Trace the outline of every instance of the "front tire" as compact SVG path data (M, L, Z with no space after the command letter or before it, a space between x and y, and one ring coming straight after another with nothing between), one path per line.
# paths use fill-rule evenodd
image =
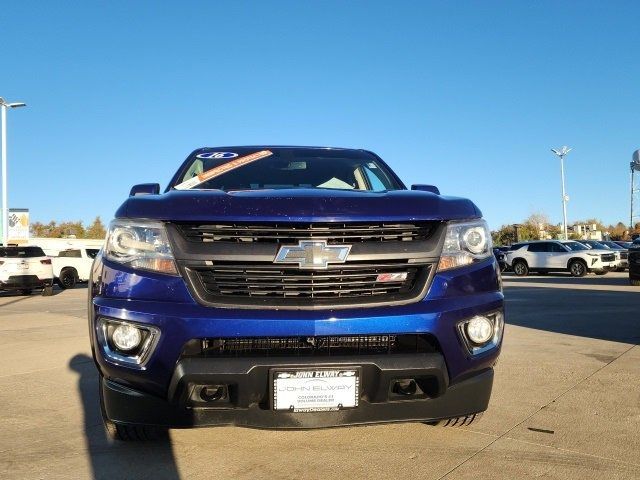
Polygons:
M152 441L167 438L168 434L168 429L163 427L145 425L123 424L117 424L107 418L104 407L104 401L102 389L102 376L100 376L98 384L101 415L105 432L108 438L115 441Z
M604 270L600 271L595 271L594 273L597 275L602 276L607 274L608 272Z
M569 268L570 273L574 277L584 277L587 273L588 269L586 263L581 260L575 260L570 263Z
M426 422L424 423L431 426L450 427L460 427L467 426L474 422L479 420L482 416L484 412L479 412L481 413L477 413L459 417L454 417L434 422Z
M529 270L528 266L525 261L521 260L516 260L513 264L512 268L516 276L519 276L523 277L528 275L529 274Z
M103 419L104 426L108 437L112 440L123 441L153 441L158 440L167 436L169 430L159 427L144 425L120 424L116 424L107 419Z

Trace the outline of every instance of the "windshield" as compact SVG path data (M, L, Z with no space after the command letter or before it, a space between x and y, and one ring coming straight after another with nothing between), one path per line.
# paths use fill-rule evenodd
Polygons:
M563 242L563 245L572 251L581 251L588 250L590 249L586 246L580 243L576 242Z
M181 170L172 187L178 189L217 189L226 191L244 190L307 188L376 191L398 190L403 188L386 167L372 154L364 151L314 148L264 148L233 147L222 149L199 151L190 157Z
M610 249L621 250L624 248L612 241L603 241L599 243L601 243L610 248Z
M0 258L25 258L44 257L45 255L43 251L40 247L0 247Z
M590 241L588 242L581 242L593 249L598 249L609 250L610 248L606 245L601 242L595 241Z

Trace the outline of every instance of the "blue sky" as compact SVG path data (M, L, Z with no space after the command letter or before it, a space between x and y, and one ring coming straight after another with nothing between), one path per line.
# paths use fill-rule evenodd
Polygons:
M569 220L595 216L607 222L628 221L629 162L633 151L640 147L640 2L539 1L373 2L4 2L0 30L0 95L11 101L26 101L29 107L9 112L10 207L30 207L32 220L90 220L97 215L109 220L134 183L158 181L164 186L185 156L196 147L237 144L301 144L368 148L380 154L407 183L434 183L446 194L470 197L479 205L492 227L519 221L535 211L547 213L553 222L561 222L559 163L548 149L566 144L574 148L566 160Z

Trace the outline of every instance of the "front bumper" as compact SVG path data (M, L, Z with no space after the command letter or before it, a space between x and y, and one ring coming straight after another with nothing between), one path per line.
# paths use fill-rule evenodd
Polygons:
M236 359L216 364L209 360L181 361L176 368L169 390L169 399L164 399L129 388L112 381L101 379L104 415L116 423L138 424L177 427L224 425L264 428L303 429L365 424L416 421L425 422L482 412L487 409L493 382L493 369L489 368L452 386L448 386L444 359L438 353L410 356L332 359L330 363L317 363L317 358L304 362L291 363L291 359ZM270 373L274 367L303 368L311 364L317 368L354 366L362 371L360 401L358 407L329 412L304 413L274 410L270 388ZM227 402L206 404L193 401L193 390L202 385L223 384L230 385ZM424 389L417 399L404 399L390 389L394 379L400 378L419 378Z
M89 321L94 357L103 381L104 410L107 417L115 422L179 426L225 424L287 428L306 428L347 424L405 421L426 421L476 413L486 409L491 390L493 369L502 345L475 356L471 356L459 335L457 325L466 319L503 309L503 300L496 263L492 260L435 275L427 295L422 301L400 306L313 311L244 310L205 307L196 303L187 291L181 278L122 271L97 260L90 283ZM357 335L428 334L437 340L438 351L424 354L374 356L287 358L240 358L233 359L183 357L184 346L193 339L218 338ZM274 412L270 406L269 373L273 367L304 366L310 363L318 367L339 364L363 368L362 403L355 409L310 414ZM128 366L108 358L95 333L98 317L117 319L155 327L161 332L155 348L144 365ZM193 385L217 383L230 384L230 405L218 407L193 406L186 400ZM431 377L424 397L402 401L388 396L390 377L398 378Z
M0 290L11 290L34 289L39 289L51 286L53 285L53 279L51 278L40 279L37 275L13 275L4 280L0 280Z

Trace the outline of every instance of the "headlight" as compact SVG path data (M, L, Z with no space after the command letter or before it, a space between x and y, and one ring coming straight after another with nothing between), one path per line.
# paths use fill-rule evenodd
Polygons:
M471 264L475 262L492 256L492 245L490 232L485 220L473 220L475 221L455 222L450 222L447 226L445 241L438 267L439 271L455 268Z
M164 225L160 222L155 222L143 220L115 220L110 223L104 254L107 259L116 262L135 268L170 274L178 274Z

